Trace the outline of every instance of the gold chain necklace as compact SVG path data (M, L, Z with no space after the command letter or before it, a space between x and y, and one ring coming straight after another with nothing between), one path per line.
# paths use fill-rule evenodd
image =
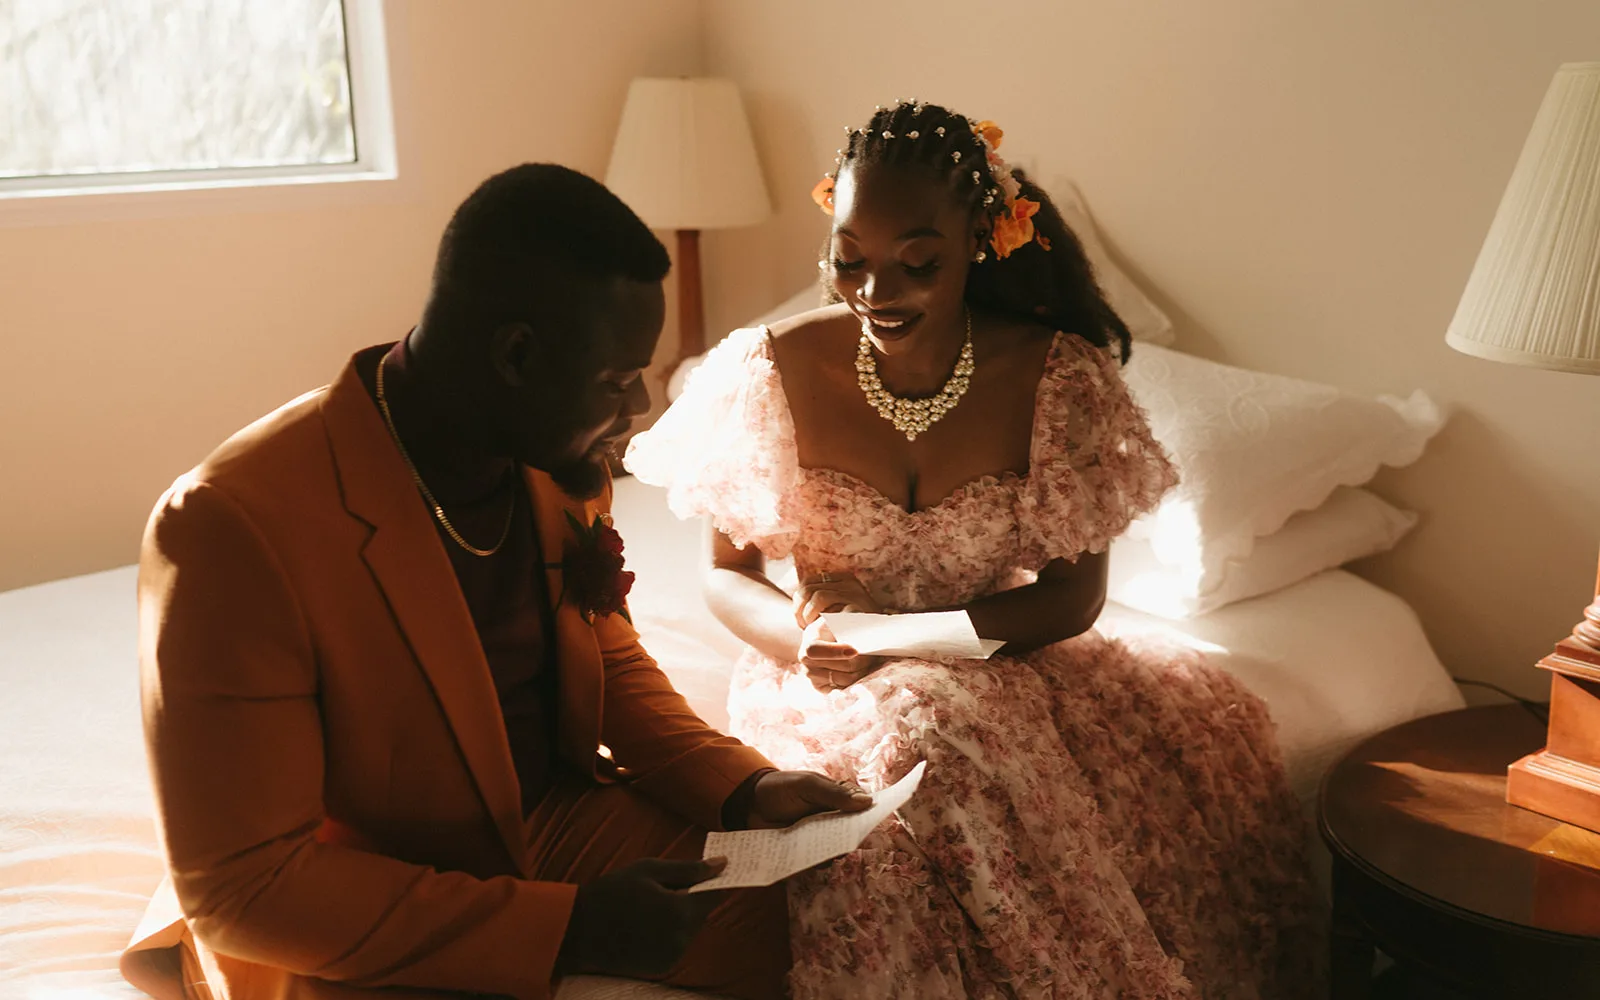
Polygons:
M904 398L895 396L885 388L879 376L877 362L866 332L862 332L855 364L858 375L858 385L880 416L887 420L911 442L926 431L956 406L968 389L975 367L970 310L966 314L966 332L964 345L951 375L938 393L927 398Z
M380 359L376 373L376 397L387 427L419 490L429 505L434 515L449 537L467 552L480 557L487 557L495 554L507 541L517 506L514 498L499 540L489 549L478 548L469 543L453 526L439 503L426 485L409 455L397 431L386 398L384 384L385 359Z

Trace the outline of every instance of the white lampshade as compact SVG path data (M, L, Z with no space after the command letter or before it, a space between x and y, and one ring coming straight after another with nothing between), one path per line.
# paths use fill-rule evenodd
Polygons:
M652 228L663 230L707 229L747 225L762 221L770 212L770 203L737 86L729 80L702 78L637 78L631 83L606 177L606 184Z
M1537 115L1447 333L1447 343L1456 350L1491 360L1573 372L1600 374L1600 62L1566 64L1558 70Z

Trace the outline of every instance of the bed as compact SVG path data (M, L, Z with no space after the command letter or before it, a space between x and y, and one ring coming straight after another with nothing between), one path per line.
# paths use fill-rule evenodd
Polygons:
M139 723L133 566L0 594L0 671L6 691L0 710L0 996L22 1000L107 1000L141 995L120 980L115 965L162 873ZM1461 697L1427 642L1411 609L1399 597L1337 569L1187 621L1171 621L1111 604L1101 627L1122 634L1154 630L1204 650L1268 701L1276 719L1293 786L1308 804L1321 774L1337 754L1365 736L1409 718L1459 706ZM707 720L723 721L727 671L740 646L706 611L691 580L701 544L700 525L672 517L659 491L627 478L618 482L614 515L638 575L632 610L648 647ZM669 995L673 992L597 979L568 983L561 999Z
M1425 399L1371 401L1329 387L1238 369L1171 351L1172 324L1104 252L1082 197L1063 183L1055 201L1084 244L1109 299L1140 342L1126 376L1158 437L1178 462L1186 484L1112 549L1111 597L1098 627L1121 636L1155 633L1202 651L1266 700L1277 723L1290 783L1309 811L1321 775L1343 751L1367 736L1409 719L1461 706L1462 698L1403 599L1336 567L1396 545L1416 519L1359 488L1381 466L1414 462L1441 419ZM0 594L0 925L0 999L109 1000L143 995L121 981L116 965L162 875L140 727L133 566ZM616 483L614 514L637 580L630 605L645 644L704 719L723 727L729 670L741 646L706 610L697 585L703 526L673 517L662 492L630 477ZM691 995L623 980L583 978L564 982L558 1000L663 1000ZM817 291L805 289L751 325L798 313L816 304ZM670 395L679 392L699 358L678 357Z

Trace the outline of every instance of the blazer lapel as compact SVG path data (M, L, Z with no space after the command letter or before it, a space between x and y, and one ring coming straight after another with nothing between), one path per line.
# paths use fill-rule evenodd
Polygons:
M493 680L468 609L426 507L403 460L352 362L328 391L323 407L347 509L374 529L361 554L386 599L400 629L434 691L480 795L519 871L524 867L526 851L518 781Z
M557 659L560 681L560 740L565 758L587 775L594 774L600 730L603 663L593 627L584 616L575 595L569 592L561 563L577 540L568 515L587 525L593 517L586 504L569 496L544 472L530 468L525 471L547 574L548 591L554 607Z

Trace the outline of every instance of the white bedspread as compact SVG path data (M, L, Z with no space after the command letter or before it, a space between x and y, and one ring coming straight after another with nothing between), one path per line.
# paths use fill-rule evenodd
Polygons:
M0 595L0 1000L97 1000L138 996L116 973L116 962L161 874L139 724L133 567L123 568ZM1457 707L1461 698L1428 645L1411 610L1400 599L1347 573L1333 571L1264 598L1235 605L1191 622L1173 623L1112 606L1101 622L1109 632L1155 629L1202 648L1267 700L1278 723L1292 783L1307 800L1328 763L1352 742L1410 717ZM630 566L639 572L632 609L648 646L708 721L723 722L727 669L741 648L703 608L698 587L699 526L673 520L655 489L625 479L618 484L616 514ZM568 983L561 1000L686 996L609 979Z

